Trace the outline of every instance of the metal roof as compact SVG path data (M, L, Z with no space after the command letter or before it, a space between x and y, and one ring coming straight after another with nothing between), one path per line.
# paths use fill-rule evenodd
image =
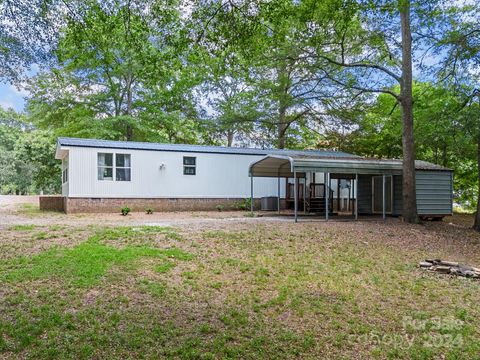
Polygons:
M402 175L402 160L394 159L378 159L372 158L350 157L337 158L319 157L313 155L303 156L294 156L268 155L261 159L255 162L250 165L249 171L253 176L264 177L292 177L294 170L298 172L307 172L311 171L350 174L387 174ZM450 169L442 167L438 165L423 161L415 161L416 170L452 171Z
M357 158L357 156L345 152L328 150L290 150L268 149L233 147L211 146L183 144L150 143L144 142L117 141L90 139L72 138L60 137L57 141L57 146L74 147L84 147L103 148L120 149L141 150L160 151L181 152L204 153L236 154L247 155L270 155L268 154L291 156L312 156L326 158Z

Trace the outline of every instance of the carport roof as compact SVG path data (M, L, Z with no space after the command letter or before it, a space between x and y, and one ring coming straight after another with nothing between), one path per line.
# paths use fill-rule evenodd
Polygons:
M394 159L382 159L355 157L335 157L312 155L308 155L286 156L270 154L250 165L249 171L253 176L262 177L292 177L294 169L298 172L307 172L311 171L337 173L352 174L356 173L361 174L402 174L402 160ZM451 170L432 163L416 160L415 165L417 170L451 171Z

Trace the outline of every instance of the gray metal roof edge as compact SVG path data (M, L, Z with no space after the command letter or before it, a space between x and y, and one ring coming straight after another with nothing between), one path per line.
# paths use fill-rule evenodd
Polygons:
M57 140L57 146L83 147L96 148L126 149L133 150L156 151L181 152L198 153L211 153L237 155L256 155L260 156L275 155L282 155L286 156L293 155L312 155L330 157L356 157L358 156L340 151L328 150L293 150L246 148L202 145L182 144L157 143L141 142L117 141L79 138L59 137Z
M386 170L402 171L402 160L398 159L384 159L364 158L360 157L352 158L341 157L337 158L306 158L291 156L293 157L288 157L293 167L305 169L314 166L328 168L333 168L338 167L338 162L342 162L342 167L347 167L349 166L367 169L380 168ZM415 160L415 171L439 171L452 172L453 170L422 160ZM285 156L279 156L273 155L268 155L261 159L250 165L250 168L268 158L285 158Z
M252 167L268 158L273 158L277 159L284 160L289 163L290 163L291 169L293 169L293 163L294 161L292 157L287 155L278 155L268 154L263 157L253 162L249 165L249 174L251 177L251 171Z

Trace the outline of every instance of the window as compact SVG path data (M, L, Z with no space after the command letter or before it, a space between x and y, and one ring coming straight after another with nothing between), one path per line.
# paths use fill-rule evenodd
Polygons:
M114 161L114 154L110 153L98 153L98 180L114 180L113 174L115 169L115 181L131 181L131 154L115 154L115 164Z
M113 180L113 154L109 153L98 153L98 180Z
M130 181L131 179L131 167L130 154L116 154L116 181Z
M183 157L183 158L184 172L183 170L184 175L196 175L196 157Z
M64 158L66 159L63 159L62 170L62 184L68 182L68 158Z

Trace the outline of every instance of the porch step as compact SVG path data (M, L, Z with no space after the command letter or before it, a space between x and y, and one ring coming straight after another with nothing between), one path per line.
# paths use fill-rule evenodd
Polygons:
M312 198L310 199L309 199L307 208L308 212L313 213L325 214L325 198ZM329 209L329 213L331 214L333 213L333 209L330 205Z

